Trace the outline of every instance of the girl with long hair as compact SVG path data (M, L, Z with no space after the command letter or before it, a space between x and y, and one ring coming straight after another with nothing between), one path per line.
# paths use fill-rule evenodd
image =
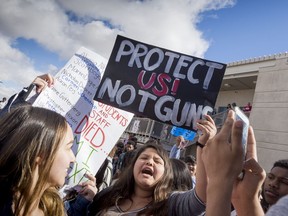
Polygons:
M160 145L150 143L146 144L137 151L129 167L128 166L113 186L102 191L95 196L93 202L89 207L88 216L102 216L121 215L125 216L148 215L166 216L179 215L200 215L205 212L206 190L206 185L201 185L194 190L194 189L186 191L174 191L175 189L173 185L173 170L170 159L166 150ZM204 181L202 178L205 178L205 173L199 172L199 178ZM214 125L212 120L211 125L211 130L214 130ZM216 132L212 132L214 137ZM208 134L207 139L210 138Z
M34 215L40 216L43 215L53 215L61 216L66 214L62 200L60 197L57 189L63 185L71 162L74 163L75 157L71 148L73 144L73 135L72 130L63 116L47 109L29 106L28 105L17 108L10 113L6 113L0 120L0 211L0 215L13 215L17 216Z
M168 153L161 145L149 141L137 150L129 166L121 174L115 183L109 187L96 194L92 203L88 208L88 212L81 212L76 209L81 205L76 201L71 207L71 211L69 216L83 215L96 216L112 216L117 215L126 216L149 215L161 216L188 215L194 216L204 214L205 210L207 178L201 156L197 157L200 169L197 173L197 183L194 190L182 191L174 191L173 182L173 171L170 159ZM198 140L199 144L204 146L208 140L215 136L217 130L214 121L210 116L206 116L206 120L199 120L199 129L203 132L201 136ZM202 152L202 148L198 148L199 156Z

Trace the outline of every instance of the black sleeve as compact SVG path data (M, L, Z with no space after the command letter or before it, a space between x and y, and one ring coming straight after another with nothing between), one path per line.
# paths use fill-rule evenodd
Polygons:
M112 188L113 187L109 187L104 189L103 190L96 194L93 200L93 202L89 205L88 210L88 216L94 216L103 209L103 206L101 204L105 199L109 199L109 197L107 197L107 195Z
M23 105L29 105L29 104L26 100L28 96L34 87L36 85L32 84L30 86L23 89L20 93L12 95L8 100L7 104L6 104L0 112L0 117L1 117L6 113L12 112L11 111L11 110Z

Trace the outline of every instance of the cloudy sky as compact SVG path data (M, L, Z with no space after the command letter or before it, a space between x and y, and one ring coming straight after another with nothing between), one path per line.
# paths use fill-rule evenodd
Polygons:
M1 5L0 12L0 100L4 96L8 97L28 85L37 75L47 73L55 74L71 57L81 46L85 47L103 56L108 59L117 34L121 35L150 44L206 59L225 63L287 51L288 45L287 38L288 0L166 0L20 0L0 0Z

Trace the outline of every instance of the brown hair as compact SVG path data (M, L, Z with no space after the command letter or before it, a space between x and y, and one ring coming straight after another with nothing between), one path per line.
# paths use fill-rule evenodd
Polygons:
M65 215L64 206L56 188L49 188L43 192L57 151L60 143L64 136L67 130L67 124L65 118L55 112L42 108L27 106L22 106L4 115L0 120L0 189L1 193L0 198L0 206L7 205L7 197L13 199L14 208L15 210L14 215L27 215L31 208L33 203L40 198L40 207L46 215ZM33 183L33 177L36 166L36 158L41 155L41 163L39 166L39 177L35 185Z
M173 174L173 190L182 191L186 191L192 189L193 187L191 175L187 165L185 162L179 159L174 158L170 158L171 164L172 164Z
M109 189L101 193L97 194L93 202L90 206L89 213L94 216L98 211L106 210L110 207L115 205L117 198L121 197L125 199L131 199L134 192L135 181L133 173L133 169L136 161L142 152L149 148L155 149L159 155L164 161L165 172L162 177L158 182L154 190L153 201L150 206L138 214L157 215L167 215L167 200L171 192L173 180L173 174L170 161L166 150L163 149L162 146L153 144L143 144L145 145L137 150L135 155L130 164L123 172L113 186ZM109 199L102 198L100 197L109 197Z

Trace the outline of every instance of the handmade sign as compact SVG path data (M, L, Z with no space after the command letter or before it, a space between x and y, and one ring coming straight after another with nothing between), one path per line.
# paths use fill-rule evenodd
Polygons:
M93 101L96 90L99 85L103 72L106 66L107 60L95 53L82 47L55 76L55 84L50 88L46 88L39 96L33 105L50 109L55 111L66 117L67 122L71 127L74 133L74 141L73 150L76 155L76 159L77 163L73 166L68 178L68 185L75 185L82 181L86 172L89 172L95 175L109 153L131 121L133 114L99 102Z
M225 64L215 62L176 52L147 44L127 38L118 35L101 83L95 95L94 99L118 108L159 121L167 123L190 130L196 130L196 120L201 118L202 115L212 111L215 104L226 68Z

